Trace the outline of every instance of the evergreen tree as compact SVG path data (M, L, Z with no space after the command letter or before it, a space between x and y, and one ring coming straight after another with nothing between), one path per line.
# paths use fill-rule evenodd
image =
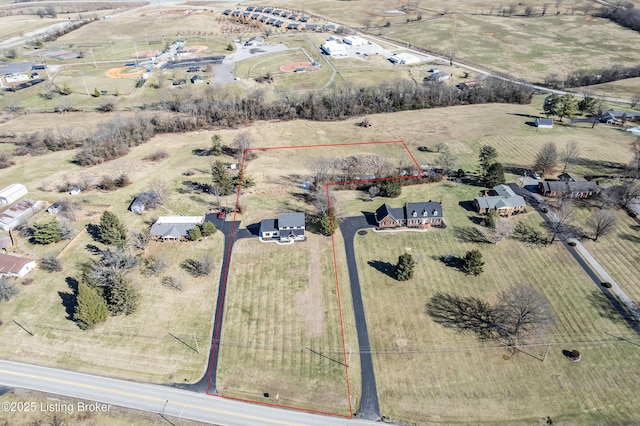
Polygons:
M189 240L194 241L196 241L203 237L202 236L201 230L199 226L196 226L192 228L188 233Z
M408 280L412 278L414 273L415 262L412 255L408 253L406 253L399 256L397 265L396 266L396 279L399 281L404 281Z
M34 230L33 235L33 239L35 243L44 245L59 242L62 238L62 234L60 229L60 225L56 219L54 219L49 222L44 224L34 224L33 226Z
M222 153L222 139L220 135L216 134L212 136L211 141L211 148L210 150L212 155L216 156L220 156Z
M498 156L497 150L493 147L489 145L485 145L481 147L479 154L479 160L483 177L487 175L488 171L490 165L494 163Z
M394 198L400 196L402 189L402 182L398 179L389 179L391 180L386 180L382 182L379 186L380 190L379 195L383 197Z
M120 314L130 315L136 311L140 303L140 294L136 288L134 288L126 278L120 277L106 292L108 308L112 315L122 315Z
M504 168L501 163L496 162L489 165L486 171L485 181L486 187L492 187L503 184L506 182Z
M478 250L469 250L465 255L462 262L461 269L465 274L470 275L474 275L476 276L483 272L483 267L485 263L482 258L482 253Z
M328 236L332 236L338 226L334 208L332 208L327 212L323 212L320 222L320 231L323 235Z
M204 222L204 223L200 225L200 229L202 236L206 237L215 233L217 229L216 228L215 224L211 222Z
M76 298L76 305L74 311L74 319L78 324L79 327L84 330L93 328L96 325L107 320L108 314L108 309L105 300L92 288L83 282L79 282L78 286L78 290Z
M596 99L590 96L586 96L578 102L578 108L582 114L596 114L598 107L598 103Z
M105 244L124 245L126 241L127 233L127 229L126 227L117 216L109 211L105 211L101 218L98 230L98 234L101 241Z
M220 195L226 196L233 192L233 181L231 176L227 168L226 164L219 160L217 160L212 164L211 168L212 180L214 184L218 184L220 188Z

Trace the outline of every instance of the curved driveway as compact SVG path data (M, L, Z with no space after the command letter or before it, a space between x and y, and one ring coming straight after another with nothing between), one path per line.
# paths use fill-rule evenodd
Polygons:
M340 223L340 230L343 236L344 240L353 306L355 317L359 348L361 367L362 393L360 407L357 417L370 420L380 420L380 411L376 384L369 339L356 262L354 244L354 237L358 230L372 227L363 215L358 217L350 217L342 219Z

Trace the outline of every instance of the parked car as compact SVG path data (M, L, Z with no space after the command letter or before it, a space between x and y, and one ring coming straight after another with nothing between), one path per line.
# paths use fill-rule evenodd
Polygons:
M531 174L531 176L533 179L540 180L541 178L541 176L537 173L535 172Z
M226 212L223 210L222 210L218 213L217 218L220 219L225 219L226 215Z

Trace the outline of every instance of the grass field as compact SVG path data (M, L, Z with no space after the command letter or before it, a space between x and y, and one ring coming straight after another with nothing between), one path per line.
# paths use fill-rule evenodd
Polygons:
M14 301L2 304L2 318L6 324L0 328L0 337L4 343L0 351L2 357L117 377L162 383L192 381L200 379L206 365L208 342L210 338L223 242L223 236L219 233L198 243L170 244L150 243L144 255L160 254L172 260L164 274L182 277L185 289L180 293L161 286L158 279L134 271L131 276L143 295L140 310L130 317L113 317L93 331L82 332L68 318L72 294L66 277L76 277L76 263L90 256L85 246L96 243L87 235L81 235L61 258L64 269L62 273L52 274L39 270L31 274L35 284L23 287ZM133 183L124 189L108 193L95 190L86 191L79 196L85 201L111 204L113 212L125 220L130 231L140 230L149 226L145 221L162 214L201 214L212 206L213 200L186 188L182 173L193 168L191 180L208 179L208 158L193 156L191 149L209 145L208 136L197 133L182 136L176 144L175 138L160 138L136 148L127 156L119 160L88 168L81 168L71 162L73 152L68 151L27 158L17 158L17 164L0 172L1 187L17 181L26 184L32 198L52 202L67 195L55 192L55 187L65 179L75 180L85 176L97 182L103 175L115 175L127 171ZM125 210L136 194L147 189L149 184L157 178L165 181L170 191L165 207L137 216ZM207 250L217 263L209 278L193 279L178 267L183 260L199 256ZM64 244L41 247L22 242L17 243L20 253L34 258L59 252ZM171 156L158 165L141 159L161 148L166 149ZM200 344L199 355L167 333L171 333L194 346L194 332ZM25 340L26 333L10 322L12 318L29 328L36 335ZM85 207L94 219L101 213L101 209ZM35 217L34 221L46 221L50 217L44 212ZM81 229L82 222L75 227Z
M630 78L602 84L583 87L576 89L578 91L583 91L586 93L592 93L599 96L608 96L622 98L629 98L634 95L640 93L640 78Z
M513 240L505 240L496 245L465 242L458 237L458 230L473 226L469 214L458 202L476 195L477 188L451 183L438 185L404 188L402 199L442 199L447 228L421 233L371 233L356 237L356 252L372 347L382 413L391 419L421 423L457 423L528 424L542 422L549 416L555 422L568 424L628 423L639 417L634 397L629 397L637 383L639 354L634 345L618 341L604 332L633 339L634 335L611 308L605 298L560 243L549 247L529 247ZM472 296L493 302L497 292L516 282L527 282L545 294L551 302L557 322L551 333L536 342L541 344L514 355L492 342L481 341L471 333L458 333L435 323L426 312L426 304L431 296L439 292L461 296ZM478 277L468 277L441 262L438 257L447 254L462 256L469 248L479 248L486 258L485 273ZM373 261L396 264L398 254L408 251L417 259L416 275L410 282L397 282L368 264ZM578 349L584 354L582 362L575 364L564 358L562 350ZM541 221L536 214L511 218L537 224ZM552 336L553 342L544 363L534 357L543 357Z
M308 240L288 246L261 243L256 239L238 241L234 249L230 270L220 352L217 388L222 395L348 415L349 409L333 258L330 239L307 233ZM340 283L346 328L346 345L354 351L357 344L348 289L348 280L345 272ZM352 382L359 382L358 360L356 354L348 357ZM269 392L269 398L263 398L263 392ZM352 391L358 391L359 386L353 386Z
M19 411L3 413L3 420L14 426L26 426L36 424L92 424L99 425L106 424L114 426L128 426L134 424L138 426L164 425L168 422L157 414L128 409L112 405L106 413L86 412L77 412L77 403L86 401L63 397L56 395L22 389L14 389L0 396L0 402L31 404L35 403L36 411L32 412ZM56 402L59 407L65 407L61 412L44 412L40 410L41 403L45 409L48 404L55 407ZM180 426L191 426L202 425L202 423L180 419ZM64 411L70 404L73 409L73 414Z
M640 303L640 260L639 246L640 242L640 224L637 219L632 218L622 210L614 210L617 216L617 229L610 235L601 237L596 241L587 238L581 242L589 252L594 255L609 274L624 290L627 295L638 304ZM575 216L575 223L590 233L586 225L589 218L597 208L590 207L590 203L582 201L576 203Z
M615 63L630 65L636 63L640 57L638 53L614 41L622 38L640 40L640 35L606 20L578 15L565 15L535 18L486 16L476 15L452 15L432 21L423 21L382 29L382 35L446 55L451 51L456 51L458 60L486 66L491 69L536 82L542 82L547 74L554 73L563 76L576 69L590 69L609 66ZM518 46L514 50L508 46Z

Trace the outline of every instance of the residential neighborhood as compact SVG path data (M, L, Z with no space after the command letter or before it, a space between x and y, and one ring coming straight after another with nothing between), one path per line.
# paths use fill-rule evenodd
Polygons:
M272 424L321 425L634 425L640 418L637 396L640 359L640 49L640 3L574 0L552 2L350 1L323 0L269 3L178 1L77 2L0 0L0 424L14 425L261 425Z

